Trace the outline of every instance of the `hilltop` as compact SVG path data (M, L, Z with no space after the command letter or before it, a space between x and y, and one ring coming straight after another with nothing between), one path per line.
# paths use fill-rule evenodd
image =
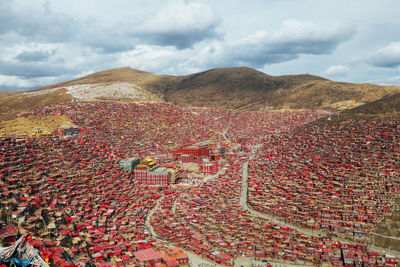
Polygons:
M296 109L308 108L337 109L342 110L378 99L392 92L400 91L400 87L387 87L370 84L356 84L331 81L322 77L307 74L295 75L271 76L250 68L241 67L239 68L231 68L215 69L182 77L177 81L165 83L166 87L164 92L166 101L182 106L199 106L218 107L249 110L264 108L267 101L269 109L281 109L285 108ZM354 104L348 104L355 99Z
M86 101L131 101L154 102L164 101L181 106L214 107L247 110L257 110L265 107L267 102L268 109L286 109L319 108L327 110L346 110L378 100L385 101L385 96L400 93L400 87L369 84L357 84L331 81L325 78L308 74L276 76L272 76L248 67L220 68L183 76L159 75L126 67L97 72L80 78L55 84L29 91L12 93L0 98L0 120L11 119L21 112L28 111L38 106L71 101L75 99Z
M104 83L102 84L121 83L128 83L135 84L139 86L144 86L152 83L159 80L162 75L156 75L149 72L142 71L133 69L128 67L123 67L121 68L111 69L98 72L87 75L76 79L55 84L47 86L33 90L34 91L38 91L60 87L66 87L75 85L90 84L97 84Z
M357 84L331 81L325 78L308 74L272 76L248 67L223 68L211 69L203 72L182 76L159 75L126 67L97 72L77 79L37 89L40 90L77 85L103 83L107 84L124 82L133 84L154 94L165 101L181 106L215 107L254 110L264 107L267 101L270 108L277 109L288 108L297 109L301 108L346 109L377 100L393 92L400 92L400 87L388 86L382 86L371 84Z
M199 106L218 107L238 109L258 109L265 106L265 102L268 101L269 105L280 107L279 97L277 94L279 89L285 89L289 88L310 82L327 81L324 78L310 75L271 76L253 69L245 67L231 68L214 69L177 78L168 83L164 92L166 101L182 106Z

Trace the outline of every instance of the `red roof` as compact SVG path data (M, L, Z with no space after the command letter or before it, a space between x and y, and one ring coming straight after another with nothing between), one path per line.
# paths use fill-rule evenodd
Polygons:
M5 237L10 237L18 235L18 230L14 225L11 225L3 227L0 230L0 239L7 238Z
M160 259L162 257L152 248L146 248L148 249L141 250L133 253L136 258L141 262L144 262L152 260Z
M231 258L231 257L222 253L218 254L217 256L225 260L230 260Z
M174 259L170 259L172 260L167 260L166 262L167 266L171 267L178 266L179 266L178 262Z

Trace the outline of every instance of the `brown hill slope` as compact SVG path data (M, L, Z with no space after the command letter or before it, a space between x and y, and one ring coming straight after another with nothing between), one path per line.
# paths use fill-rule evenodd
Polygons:
M71 101L73 97L64 91L47 89L86 84L99 84L106 85L120 83L128 83L144 89L156 95L165 101L182 106L201 106L254 110L264 108L267 101L269 109L296 108L302 108L347 109L373 101L377 100L387 95L400 92L400 87L388 86L381 86L370 84L356 84L331 81L321 77L306 74L300 75L272 76L247 67L213 69L202 72L184 76L176 76L158 75L125 67L98 72L77 79L56 84L33 90L35 92L46 90L45 97L30 95L26 98L18 92L18 100L8 101L0 97L0 120L6 115L8 119L18 113L38 105L44 105L55 102ZM58 96L52 97L53 93Z
M334 82L321 77L306 74L300 75L271 76L256 70L246 67L213 69L206 71L185 76L176 76L158 75L125 67L125 68L112 69L95 73L73 80L38 89L41 90L50 88L83 84L127 82L144 88L169 102L182 106L203 106L242 109L258 109L264 107L267 101L269 107L277 109L286 108L323 108L346 109L372 101L394 92L400 92L400 87L381 86L370 84L358 84Z
M18 114L31 111L37 107L46 105L71 101L72 99L71 95L65 93L65 90L58 90L50 92L41 94L26 94L23 92L17 92L6 94L0 96L0 121L5 120L10 120L15 118Z
M339 117L334 120L341 120L339 121L352 119L355 120L367 120L371 119L386 120L400 120L400 92L398 93L388 94L380 99L365 104L352 109L346 110L341 113Z
M229 107L236 108L245 107L249 109L253 109L265 104L265 100L259 97L267 92L276 90L280 88L287 88L312 81L328 81L324 78L310 75L271 76L253 69L244 67L236 68L228 68L214 69L199 73L183 76L156 75L151 73L125 67L123 68L111 69L95 73L76 79L44 87L34 90L37 91L60 87L66 87L76 85L87 84L128 82L144 88L167 101L178 105L187 106L215 106L228 108Z
M275 109L290 108L298 109L303 108L346 109L372 101L394 92L400 92L400 87L388 86L381 86L370 84L358 84L334 82L321 77L306 74L300 75L271 76L250 68L242 67L238 68L230 68L216 69L181 77L162 77L155 83L150 84L152 91L159 91L163 89L165 100L181 106L209 106L239 109L257 109L265 107L265 103L268 102L268 106Z
M33 90L35 91L54 88L61 87L65 87L75 85L89 84L106 83L126 82L135 84L139 86L145 85L153 82L164 76L156 75L151 73L133 69L128 67L123 67L121 68L111 69L102 71L87 75L83 77L72 80L59 83L47 86Z
M309 82L327 81L320 77L309 75L271 76L250 68L241 67L239 68L232 68L214 69L203 72L181 77L174 80L163 80L168 83L164 92L166 100L175 104L185 106L204 106L219 107L239 109L257 109L262 106L264 106L267 101L274 106L276 105L275 96L277 90L281 88L288 88Z
M15 91L8 90L4 90L0 89L0 95L13 93Z
M275 102L281 107L286 106L292 108L317 108L341 110L350 109L381 98L386 95L396 92L400 92L400 87L390 86L380 86L372 84L360 84L326 81L321 81L319 82L310 82L285 89L279 89L274 95L276 98Z
M69 118L65 115L58 116L56 115L50 115L48 116L38 116L20 117L14 120L0 121L0 136L16 135L29 135L31 136L40 131L45 134L51 134L55 129L62 128L76 127Z
M242 109L258 109L264 107L267 101L270 108L278 109L285 108L325 108L346 109L372 101L394 92L400 92L400 87L381 86L370 84L358 84L334 82L324 78L307 74L297 75L271 76L256 70L246 67L213 69L202 72L184 76L176 76L158 75L125 67L126 68L111 69L95 73L73 80L37 89L41 90L50 88L84 84L125 82L132 83L144 88L160 97L166 101L181 106L200 106Z

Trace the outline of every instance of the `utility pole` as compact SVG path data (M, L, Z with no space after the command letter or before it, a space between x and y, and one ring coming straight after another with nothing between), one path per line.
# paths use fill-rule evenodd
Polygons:
M334 112L332 109L329 113L329 116L327 120L331 120L331 117Z
M6 207L7 213L7 225L10 225L11 214L8 207Z

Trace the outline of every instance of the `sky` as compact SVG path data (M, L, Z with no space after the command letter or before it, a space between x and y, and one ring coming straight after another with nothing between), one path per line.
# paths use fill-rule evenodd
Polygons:
M213 68L247 66L271 75L301 74L306 73L322 76L335 81L400 85L400 0L272 0L202 0L55 0L0 0L0 89L22 90L35 88L80 77L94 72L112 68L129 67L158 74L183 75L204 71Z

